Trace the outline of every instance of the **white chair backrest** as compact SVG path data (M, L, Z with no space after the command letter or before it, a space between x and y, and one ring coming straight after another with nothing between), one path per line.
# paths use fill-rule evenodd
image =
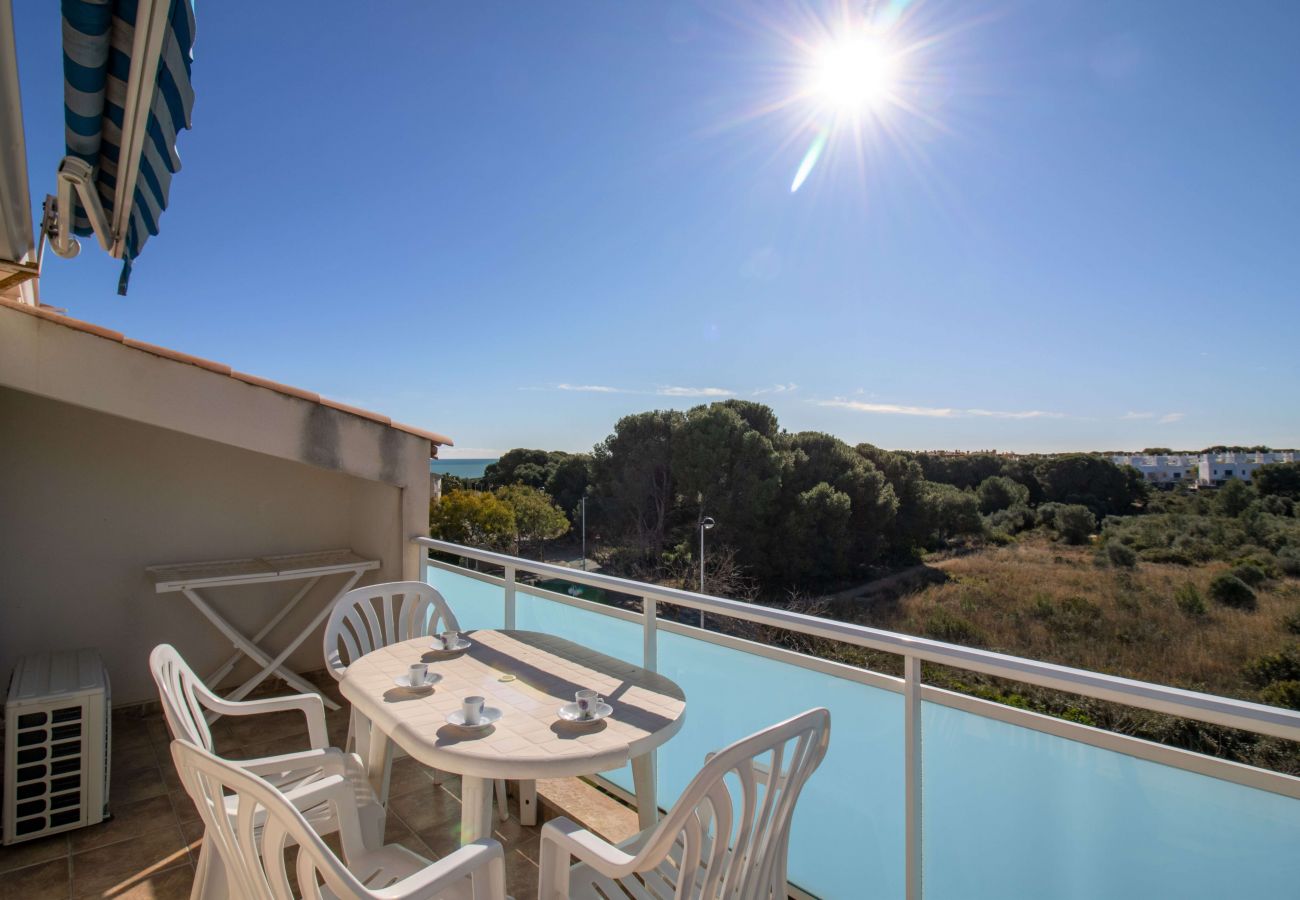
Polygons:
M417 637L460 628L443 595L429 585L421 582L395 582L353 589L338 599L325 627L324 652L329 671L340 681L351 662L375 649Z
M651 860L662 859L680 844L679 873L695 873L695 879L679 878L676 886L659 886L677 898L698 898L702 900L783 900L787 894L786 868L790 827L799 794L824 757L829 743L830 715L825 708L811 710L741 740L712 756L692 781L637 857Z
M171 745L173 758L185 788L197 806L206 827L206 836L224 863L232 895L247 900L291 900L299 895L307 900L322 900L321 882L337 897L355 898L373 896L328 847L292 803L266 781L186 741L176 740ZM295 868L298 891L292 890L285 849L297 844ZM359 828L342 810L336 810L343 828ZM359 830L353 839L360 842Z
M211 750L213 746L211 734L199 696L216 697L170 644L159 644L150 654L150 668L159 691L161 703L172 737Z

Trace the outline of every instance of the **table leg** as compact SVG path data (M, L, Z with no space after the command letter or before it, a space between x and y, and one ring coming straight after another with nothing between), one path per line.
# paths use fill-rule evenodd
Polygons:
M240 632L223 617L192 588L186 588L181 591L207 619L231 641L232 645L264 667L268 673L273 669L272 658ZM278 673L283 679L304 693L314 693L322 696L324 704L332 710L340 707L329 698L325 696L312 684L296 674L284 668L278 668Z
M358 715L358 726L357 745L359 749L364 748L364 762L370 783L381 805L386 805L391 773L392 745L389 736L363 716Z
M520 823L526 826L536 826L538 818L536 781L532 780L521 780L517 782L520 810Z
M461 843L464 844L490 837L492 833L492 810L494 791L494 779L471 776L462 776L461 785L462 818L461 835Z
M632 768L636 801L638 813L639 826L643 831L653 827L657 823L658 813L656 789L655 755L653 751L632 759Z

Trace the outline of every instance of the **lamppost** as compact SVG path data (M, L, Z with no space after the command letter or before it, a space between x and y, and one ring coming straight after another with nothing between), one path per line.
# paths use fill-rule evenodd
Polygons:
M700 538L700 551L699 555L700 561L699 590L702 595L705 589L705 562L704 539L705 531L714 527L716 523L713 518L701 515L699 522ZM699 627L704 628L703 617L703 609L699 610Z
M582 544L582 560L581 567L583 571L586 571L586 540L585 519L586 497L585 494L581 499L581 522Z

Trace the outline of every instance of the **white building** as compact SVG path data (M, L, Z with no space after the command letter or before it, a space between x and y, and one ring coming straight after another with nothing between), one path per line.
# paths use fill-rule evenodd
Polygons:
M1195 482L1198 471L1198 460L1196 456L1188 454L1158 455L1114 455L1111 460L1118 465L1129 465L1139 470L1147 482L1156 486L1171 487L1179 484Z
M1195 484L1199 486L1219 486L1229 480L1238 479L1249 483L1260 466L1272 463L1293 462L1297 460L1296 451L1278 451L1274 452L1232 452L1209 454L1177 454L1165 455L1125 454L1112 456L1111 461L1118 465L1127 465L1139 470L1148 484L1160 487L1173 487L1180 484Z
M1207 486L1219 486L1232 479L1239 479L1248 483L1252 480L1254 472L1261 466L1273 463L1296 462L1297 456L1296 451L1279 451L1274 452L1205 454L1200 457L1198 469L1198 483Z

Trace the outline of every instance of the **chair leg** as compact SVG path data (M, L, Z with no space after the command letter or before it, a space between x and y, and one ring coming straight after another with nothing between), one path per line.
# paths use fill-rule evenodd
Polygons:
M356 724L356 713L353 709L349 714L349 725L344 747L344 751L347 753L355 752L357 739L356 735L357 731Z
M223 862L205 834L202 842L191 891L191 900L215 900L229 897L230 893Z
M538 818L536 781L532 780L522 780L517 783L518 787L520 810L520 823L526 826L537 826Z
M498 817L500 821L506 821L509 816L507 788L505 779L497 779L495 782L495 790L496 802L498 810Z

